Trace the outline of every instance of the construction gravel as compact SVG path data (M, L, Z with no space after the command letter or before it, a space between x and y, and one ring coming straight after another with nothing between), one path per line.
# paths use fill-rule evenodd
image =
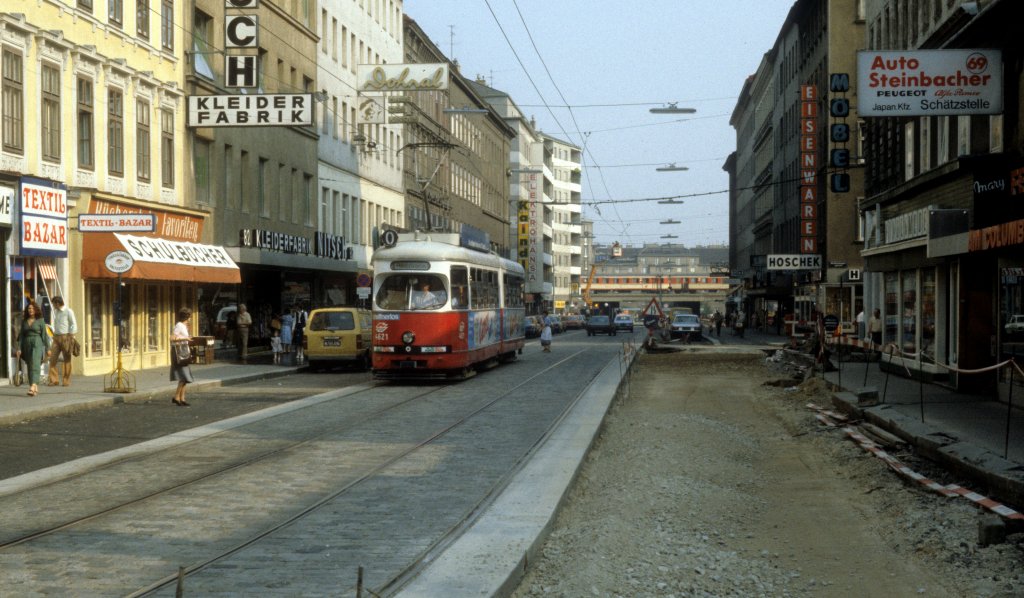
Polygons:
M1005 543L984 547L978 545L980 510L970 501L940 497L904 480L835 430L822 427L805 404L831 405L828 390L819 378L796 385L762 357L683 352L641 355L625 394L611 410L604 429L543 548L541 559L531 563L514 597L741 597L898 596L1010 597L1024 595L1024 534L1011 534ZM942 483L961 482L905 451L893 450L903 461Z

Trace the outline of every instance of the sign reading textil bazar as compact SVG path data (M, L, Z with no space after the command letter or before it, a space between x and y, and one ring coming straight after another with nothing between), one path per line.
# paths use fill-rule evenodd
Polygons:
M20 255L67 257L68 245L68 235L67 216L68 212L66 187L61 183L28 177L22 177L19 184L20 244Z
M947 50L889 51L859 51L857 56L858 68L858 112L860 116L916 116L994 114L1003 113L1003 68L1001 51L989 49L952 49Z
M251 95L240 94L236 95L208 95L188 97L188 117L187 126L192 127L267 126L312 126L314 121L313 106L314 100L312 94L267 94Z

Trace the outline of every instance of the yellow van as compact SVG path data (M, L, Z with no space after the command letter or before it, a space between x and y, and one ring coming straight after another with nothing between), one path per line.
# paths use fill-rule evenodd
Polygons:
M318 369L332 364L345 363L355 365L368 370L371 365L372 314L369 310L352 307L331 307L327 308L314 309L309 315L303 338L305 356L311 369Z

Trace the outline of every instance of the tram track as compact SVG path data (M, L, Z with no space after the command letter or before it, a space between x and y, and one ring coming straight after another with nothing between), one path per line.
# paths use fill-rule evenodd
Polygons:
M382 459L353 473L331 491L321 493L319 498L257 530L247 530L246 536L193 560L176 572L140 586L124 596L155 595L181 578L188 579L294 525L376 478L403 461L423 452L485 412L516 396L567 364L587 353L588 348L571 353L556 362L546 363L544 367L528 376L516 378L516 383L508 385L497 395L469 406L465 397L457 401L465 411L457 415L443 413L436 416L443 424L428 432L422 432L416 441L406 439L405 446ZM192 487L205 485L217 479L239 474L291 453L300 452L328 439L335 442L346 434L390 417L395 419L391 427L401 426L401 412L415 404L437 399L446 394L459 394L459 385L413 387L415 393L383 408L370 410L342 424L320 430L316 433L207 471L202 475L154 490L105 508L0 541L0 559L12 550L31 549L34 543L45 543L63 535L75 534L78 529L105 519L115 518L119 512L144 509L149 505L160 505L190 491ZM511 476L510 472L504 475L470 510L408 565L385 580L377 580L374 586L382 589L395 587L461 528L468 524L490 499L500 492ZM410 388L404 385L385 384L363 391L359 394L380 392L382 386L394 392ZM122 466L127 460L121 460L106 467ZM528 451L520 456L520 461L528 459ZM445 405L450 401L442 399L436 405ZM0 497L0 510L4 502L8 497ZM53 484L73 481L65 478ZM533 445L542 441L539 437ZM355 466L349 464L338 468Z
M157 490L85 516L81 516L47 528L12 539L0 539L0 551L52 534L68 529L76 525L185 488L213 477L246 467L310 443L329 434L334 434L347 428L353 427L372 418L433 393L441 391L443 387L422 392L398 403L364 415L360 419L318 434L309 438L254 455L250 458L210 471L193 479ZM46 484L64 483L94 473L100 468L95 468L82 471ZM125 463L128 459L105 464L99 467L112 467ZM190 441L197 442L208 440L209 436ZM368 392L371 388L360 392Z

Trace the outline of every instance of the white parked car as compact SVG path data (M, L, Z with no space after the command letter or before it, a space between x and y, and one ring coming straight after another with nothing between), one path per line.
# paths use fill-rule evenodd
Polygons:
M1004 326L1004 330L1007 334L1024 333L1024 314L1019 314L1015 315L1012 315Z
M670 330L671 338L684 338L693 341L702 339L702 324L699 317L694 314L676 314L673 319L670 325Z

